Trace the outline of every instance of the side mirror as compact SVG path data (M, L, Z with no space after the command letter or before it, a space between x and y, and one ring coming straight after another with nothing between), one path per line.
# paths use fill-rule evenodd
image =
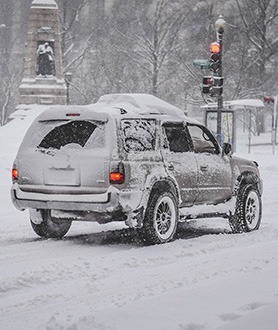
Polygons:
M223 156L224 155L228 155L229 157L232 153L232 145L229 143L224 143L222 149Z

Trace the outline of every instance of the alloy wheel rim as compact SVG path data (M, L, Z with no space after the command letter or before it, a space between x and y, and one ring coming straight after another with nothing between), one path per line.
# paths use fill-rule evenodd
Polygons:
M255 229L258 223L260 216L260 203L259 198L256 192L252 191L248 194L245 208L245 215L246 223L249 229L251 230Z
M166 196L164 196L159 202L156 207L155 210L155 216L154 220L156 231L160 238L165 240L169 238L172 234L175 228L176 218L176 209L173 201L170 197Z

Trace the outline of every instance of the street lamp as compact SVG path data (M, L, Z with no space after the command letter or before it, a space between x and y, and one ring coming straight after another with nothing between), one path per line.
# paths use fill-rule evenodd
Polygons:
M222 15L221 14L215 23L215 26L217 33L223 34L225 29L226 25L227 24Z
M226 25L226 21L224 20L223 16L219 16L219 17L215 23L215 27L217 36L217 40L220 47L219 54L219 67L217 73L218 77L222 78L223 73L222 72L222 65L223 45L223 36ZM219 143L220 145L221 143L221 115L223 108L223 98L222 93L219 93L218 97L217 98L217 139Z
M5 61L7 61L9 56L8 52L9 36L9 30L10 28L4 24L0 24L0 34L1 42L0 46L2 54L2 59L3 57Z
M71 72L67 72L64 74L66 85L67 90L66 99L66 104L68 105L70 103L69 94L69 90L70 84L72 80L72 74Z

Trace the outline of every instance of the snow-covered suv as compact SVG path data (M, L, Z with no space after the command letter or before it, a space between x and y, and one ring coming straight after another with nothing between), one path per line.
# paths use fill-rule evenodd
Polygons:
M218 216L228 218L233 232L251 231L258 229L261 221L261 199L262 187L257 163L231 156L230 151L227 145L222 150L209 130L198 122L185 116L183 111L153 96L144 94L113 94L102 96L97 103L86 106L59 106L50 108L37 117L29 129L19 149L13 168L13 185L11 191L13 203L20 210L29 209L32 228L41 237L61 237L67 233L73 220L96 221L100 223L115 221L124 221L130 227L136 228L146 243L163 243L172 240L175 234L178 221L185 221L190 218Z

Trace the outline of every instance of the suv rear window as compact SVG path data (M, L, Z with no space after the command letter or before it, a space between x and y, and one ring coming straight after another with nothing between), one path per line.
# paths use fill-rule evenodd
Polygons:
M131 119L129 120L121 120L121 129L123 136L123 141L124 149L128 152L146 151L150 151L155 150L155 119Z
M92 122L86 121L73 121L57 126L47 133L38 146L38 147L47 149L51 148L55 149L59 149L69 144L77 144L84 147L87 142L94 132L98 130L98 126ZM99 144L100 140L99 134L94 134L97 140L95 144Z

